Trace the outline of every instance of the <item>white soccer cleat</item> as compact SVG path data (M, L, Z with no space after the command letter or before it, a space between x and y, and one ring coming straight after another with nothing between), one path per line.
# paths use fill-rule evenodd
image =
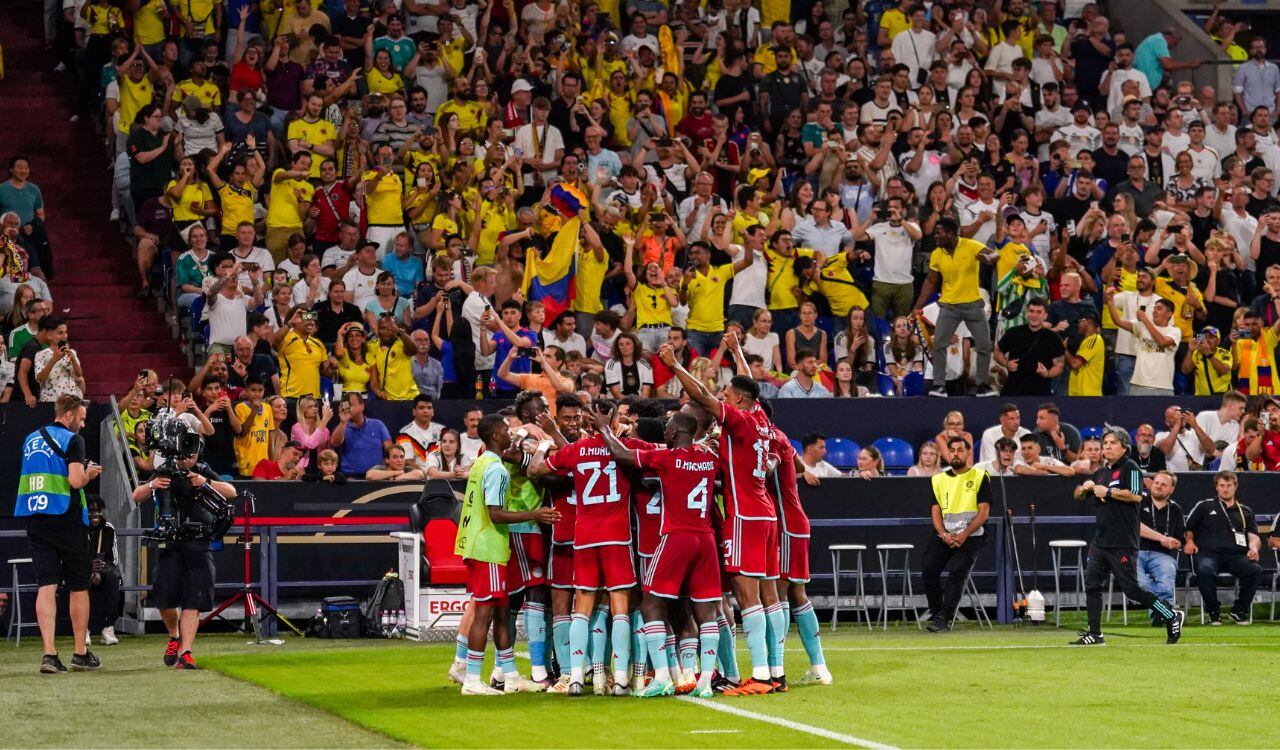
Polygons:
M808 684L833 685L833 677L825 665L817 665L803 675L798 684Z
M609 695L611 691L612 679L612 675L607 675L603 673L595 673L592 685L594 695L601 696Z
M466 661L455 659L448 672L448 676L450 680L459 685L464 685L466 682Z
M101 632L101 641L103 645L109 646L118 644L119 640L114 630L113 626L105 627Z
M461 694L465 696L499 696L504 694L504 692L490 687L480 680L472 678L465 681L461 688Z
M646 674L632 674L631 689L633 693L639 693L645 689L647 682Z
M542 685L527 678L522 675L514 674L505 676L502 692L506 694L544 692L546 688Z
M561 675L557 682L548 689L548 692L562 694L567 694L570 682L570 674L566 672L561 674Z
M697 676L693 671L677 670L678 674L675 683L675 693L678 695L685 695L693 692L697 685Z

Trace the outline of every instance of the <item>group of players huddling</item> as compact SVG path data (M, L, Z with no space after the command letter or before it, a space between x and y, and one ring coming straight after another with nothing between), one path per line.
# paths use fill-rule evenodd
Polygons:
M802 682L832 683L822 653L817 616L807 598L809 522L798 500L798 458L786 435L773 422L747 367L739 342L728 334L739 372L719 398L679 365L668 346L657 352L690 396L688 402L662 419L636 419L627 406L602 402L590 409L572 394L558 396L554 418L539 392L520 393L510 414L486 415L477 430L486 450L470 469L455 550L465 560L471 600L462 619L450 678L461 684L464 696L546 691L578 696L589 687L598 695L653 697L681 694L760 695L787 690L782 656L790 621L794 619L812 668ZM514 656L515 613L522 610L529 643L531 678L519 674ZM730 592L738 607L751 661L749 675L739 678ZM489 683L480 675L490 632L497 662ZM551 680L547 648L547 607L551 610L551 639L560 679Z

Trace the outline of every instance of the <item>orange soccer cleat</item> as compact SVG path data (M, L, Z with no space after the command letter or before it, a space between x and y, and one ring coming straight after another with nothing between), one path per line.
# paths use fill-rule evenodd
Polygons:
M733 689L725 691L722 695L729 696L763 695L775 692L775 687L771 682L746 679L737 687Z

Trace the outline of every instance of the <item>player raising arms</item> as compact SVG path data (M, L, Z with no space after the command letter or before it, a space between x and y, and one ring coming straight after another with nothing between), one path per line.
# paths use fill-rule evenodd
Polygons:
M506 582L506 564L511 555L508 524L529 522L553 523L560 518L553 508L540 507L532 510L514 511L505 509L510 477L502 463L501 454L510 447L511 439L506 419L495 414L482 417L477 433L485 445L485 451L472 465L468 479L454 552L463 558L466 566L474 613L469 631L465 678L461 691L463 695L489 696L504 694L482 682L481 673L489 630L492 625L498 667L506 677L505 684L509 692L520 690L524 681L515 668Z
M703 698L712 698L711 680L715 667L719 634L716 622L717 606L721 596L718 553L711 523L710 507L713 503L718 460L714 449L694 444L698 420L684 413L676 413L667 421L663 436L668 447L633 451L611 434L607 415L597 415L598 428L619 463L655 471L660 481L660 540L645 580L641 611L644 616L643 641L654 668L654 680L637 695L642 698L674 695L675 687L668 662L665 646L668 602L678 600L683 592L688 592L699 627L701 669L693 695Z
M759 388L750 377L736 375L732 378L722 401L679 364L669 344L659 348L659 358L677 377L689 397L709 411L722 425L720 458L724 465L724 569L731 577L733 593L739 606L752 666L752 676L733 689L724 691L726 695L760 695L774 692L768 661L767 622L761 596L762 584L773 585L768 579L778 574L778 543L776 510L765 489L768 458L773 435L768 419L758 403ZM729 349L736 350L738 343L734 333L724 337Z
M602 436L585 436L543 459L535 459L526 471L530 478L547 475L572 476L577 503L574 533L574 586L576 590L570 632L570 682L566 693L571 696L583 695L584 662L589 646L591 617L601 590L607 590L611 617L610 637L613 649L614 671L613 696L628 695L631 640L629 609L630 589L636 585L632 556L630 509L632 493L628 477L619 468ZM629 448L652 448L651 444L628 438L623 441Z

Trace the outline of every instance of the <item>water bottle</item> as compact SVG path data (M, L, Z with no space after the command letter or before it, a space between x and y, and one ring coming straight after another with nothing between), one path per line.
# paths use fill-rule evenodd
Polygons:
M382 637L386 637L389 635L389 631L391 624L390 614L388 610L382 610L380 617L380 629Z
M396 636L401 638L405 637L407 626L406 616L404 610L402 609L397 612L396 623Z
M475 382L475 400L484 400L484 381L482 375L477 375Z

